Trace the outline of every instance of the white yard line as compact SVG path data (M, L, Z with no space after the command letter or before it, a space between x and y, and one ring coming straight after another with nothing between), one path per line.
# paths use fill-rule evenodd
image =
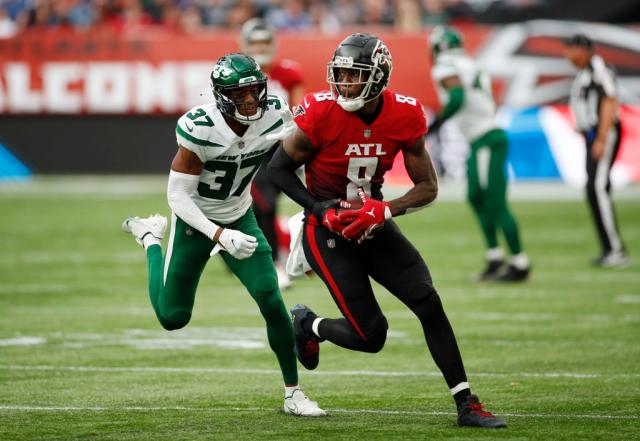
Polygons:
M275 375L281 375L280 370L243 368L195 368L173 367L145 367L71 366L37 365L0 365L0 370L51 371L96 372L147 372L170 373L212 373ZM563 378L586 379L627 379L640 378L640 373L601 374L595 373L549 372L534 373L530 372L499 373L495 372L477 372L467 374L472 377L507 378L527 377L532 378ZM440 377L442 373L431 371L381 371L359 370L347 370L343 371L319 371L307 372L306 375L323 376L345 376L382 377Z
M261 408L257 407L239 408L234 407L228 408L205 408L174 406L159 407L151 406L147 407L137 406L108 407L98 406L43 406L21 405L0 405L0 411L45 412L126 412L130 411L145 412L167 411L172 412L201 412L212 413L245 412L255 413L260 412L272 412L274 408ZM599 419L622 420L639 420L640 416L633 415L570 414L516 413L501 413L500 416L507 417L565 419ZM413 416L456 416L455 412L431 411L411 411L376 409L327 409L328 413L351 414Z

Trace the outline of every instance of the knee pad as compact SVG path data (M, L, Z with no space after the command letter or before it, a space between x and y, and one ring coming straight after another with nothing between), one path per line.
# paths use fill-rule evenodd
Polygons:
M180 329L187 325L189 323L191 316L191 312L189 311L180 310L171 313L161 318L160 321L161 325L168 331Z
M372 333L367 335L367 340L363 341L363 351L371 353L376 353L382 350L386 341L387 334L388 328L388 323L385 316L381 316L374 321L373 324L375 331Z
M253 285L252 294L256 296L261 297L268 296L277 292L278 290L278 283L276 275L275 274L262 275L257 278Z

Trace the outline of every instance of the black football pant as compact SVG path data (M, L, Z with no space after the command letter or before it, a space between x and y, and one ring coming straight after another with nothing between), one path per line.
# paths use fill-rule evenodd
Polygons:
M267 174L267 165L273 155L274 149L270 152L265 154L265 158L252 183L251 193L253 200L253 209L258 225L263 232L268 242L272 249L272 258L274 262L277 262L279 255L279 246L276 232L277 212L277 201L280 194L280 189L272 183Z
M587 198L596 229L603 254L622 251L624 247L620 236L613 204L611 197L610 171L619 151L621 127L619 122L608 134L603 154L599 161L592 159L591 150L594 136L585 135L587 150L586 166L587 172L587 181L586 190Z
M385 343L388 324L375 298L369 277L382 285L412 310L421 322L428 347L435 362L442 372L450 389L467 379L455 336L438 295L432 284L431 276L425 262L412 244L407 240L393 221L387 221L384 227L373 239L367 240L361 245L346 240L321 226L305 224L303 244L305 255L315 273L324 281L343 316L339 319L325 319L320 322L319 332L322 337L344 348L372 353L380 351Z

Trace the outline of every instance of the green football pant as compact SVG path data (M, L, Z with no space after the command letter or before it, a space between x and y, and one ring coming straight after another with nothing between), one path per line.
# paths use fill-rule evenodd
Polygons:
M174 215L172 219L171 230L167 250L163 260L161 245L148 246L147 252L150 300L159 322L166 330L174 330L184 327L189 321L191 317L197 285L215 243ZM243 260L236 259L226 252L220 253L226 264L246 288L257 304L266 322L268 339L271 348L275 353L281 368L285 384L292 385L298 383L297 367L295 358L293 328L277 284L277 277L271 257L271 249L257 223L252 209L236 221L224 226L257 237L258 247L252 256Z
M497 233L498 228L503 231L508 247L512 254L517 254L521 252L521 247L517 222L507 206L507 179L505 169L508 150L508 140L505 132L500 129L494 129L472 142L470 155L467 162L468 199L479 221L488 248L494 248L498 246Z

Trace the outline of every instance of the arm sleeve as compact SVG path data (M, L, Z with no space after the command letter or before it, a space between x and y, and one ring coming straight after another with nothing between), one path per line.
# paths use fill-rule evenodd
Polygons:
M464 101L464 88L460 86L454 87L448 90L449 98L446 105L442 110L438 116L438 119L444 121L451 117L459 110L462 105Z
M269 174L272 180L277 186L281 188L284 193L304 208L312 212L314 205L317 201L308 191L298 177L295 172L302 164L295 161L285 152L282 146L277 148L268 166Z
M182 173L171 170L169 176L167 195L169 205L173 212L185 222L202 233L209 238L213 240L214 235L220 227L208 219L191 198L190 195L196 191L199 181L200 176Z

